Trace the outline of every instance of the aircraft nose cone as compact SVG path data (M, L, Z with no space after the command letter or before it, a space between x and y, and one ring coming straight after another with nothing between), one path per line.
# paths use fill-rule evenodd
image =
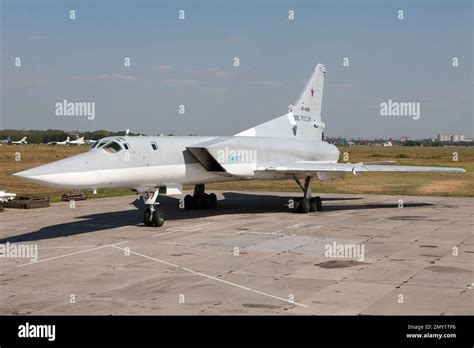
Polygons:
M61 171L62 166L63 168L61 161L56 161L58 162L55 162L43 165L13 174L14 175L20 177L27 178L31 178L49 174L53 174L60 173Z
M91 171L87 163L90 155L83 154L68 158L16 173L14 175L40 184L46 186L52 187L75 188L89 188L101 183L100 176L97 172Z
M56 163L51 163L19 172L12 174L15 176L23 178L43 185L50 186L55 183L56 179L58 179L58 174L60 171Z
M15 173L12 175L19 177L26 178L38 175L40 174L38 170L35 169L37 168L32 168L27 170Z

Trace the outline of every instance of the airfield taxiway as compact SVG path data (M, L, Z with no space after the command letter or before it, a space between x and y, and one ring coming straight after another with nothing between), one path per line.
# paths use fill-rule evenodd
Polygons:
M163 228L145 227L142 222L142 211L132 204L135 196L127 196L79 201L72 208L69 202L57 203L48 208L28 210L6 209L0 216L0 243L22 244L38 248L38 260L0 257L0 314L307 314L311 315L352 314L474 314L474 243L474 198L426 197L411 197L323 194L324 211L306 214L290 213L285 205L294 193L236 193L218 192L219 208L213 210L187 211L178 209L178 198L165 197L162 203L167 219ZM327 246L334 245L364 245L363 259L324 256Z

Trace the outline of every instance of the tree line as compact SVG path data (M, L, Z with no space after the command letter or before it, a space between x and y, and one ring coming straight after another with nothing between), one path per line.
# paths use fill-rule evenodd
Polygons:
M85 139L98 140L105 137L114 136L125 135L125 131L118 131L116 132L104 130L88 131L84 132L76 131L66 131L53 129L43 130L24 130L7 129L3 130L0 130L0 139L6 139L10 137L12 141L16 141L26 136L28 143L45 143L63 141L69 136L72 141L76 136L83 137ZM129 135L140 135L140 133L134 133L130 132Z

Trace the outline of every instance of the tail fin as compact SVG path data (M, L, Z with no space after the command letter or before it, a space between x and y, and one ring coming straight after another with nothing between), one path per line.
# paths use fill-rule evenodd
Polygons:
M293 113L298 114L305 116L310 116L317 119L319 121L321 121L321 110L323 93L324 81L324 77L326 70L326 65L318 64L306 85L305 88L295 104L293 109Z
M318 64L315 68L303 91L294 106L290 106L289 113L266 122L236 134L238 136L252 136L273 137L296 138L321 141L323 136L324 124L321 120L321 111L324 81L324 77L326 70L326 66L322 64Z
M19 141L23 143L24 142L26 142L27 138L28 137L24 137Z

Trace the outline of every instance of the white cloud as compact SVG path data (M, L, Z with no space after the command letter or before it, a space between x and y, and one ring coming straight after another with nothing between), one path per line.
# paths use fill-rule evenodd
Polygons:
M171 65L160 65L156 67L152 67L153 70L167 71L172 70L175 68Z
M212 77L219 78L224 79L222 78L227 78L231 77L231 73L225 71L219 67L214 68L210 69L209 68L208 72Z
M73 76L72 79L75 80L90 81L111 80L133 81L137 79L133 76L129 75L117 74L100 74L102 75L88 76Z
M5 81L3 82L3 86L7 88L9 87L13 88L17 87L21 88L28 87L45 86L50 85L50 82L46 80L20 80L16 81Z
M256 80L248 82L248 84L253 86L270 87L279 87L284 85L283 82L274 80Z
M230 94L230 90L228 88L224 87L202 87L199 89L203 91L203 92L216 94L221 95L228 95Z
M200 69L195 69L187 71L189 73L208 76L214 78L222 79L226 79L230 78L234 75L233 74L219 67L212 67L214 68Z
M170 78L172 79L167 79L162 82L165 84L171 86L195 86L199 85L199 82L195 80L189 79L180 79Z

